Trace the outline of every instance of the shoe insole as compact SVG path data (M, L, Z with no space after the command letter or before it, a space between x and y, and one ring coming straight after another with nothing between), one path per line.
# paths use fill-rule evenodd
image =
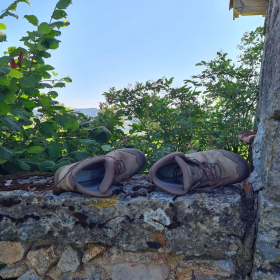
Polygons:
M92 189L97 189L102 181L103 181L105 174L105 168L103 164L102 163L98 163L96 164L92 164L81 170L77 173L76 178L77 182L84 187Z
M181 186L183 182L183 175L181 169L177 163L175 162L173 163L167 164L159 168L156 173L156 177L161 181L168 184L173 185L179 185Z

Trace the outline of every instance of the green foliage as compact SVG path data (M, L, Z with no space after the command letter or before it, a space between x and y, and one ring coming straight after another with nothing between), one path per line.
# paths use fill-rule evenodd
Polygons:
M126 136L120 139L122 146L138 148L147 154L149 167L160 158L171 152L179 151L187 153L212 149L225 149L239 154L246 158L248 157L248 146L237 140L237 134L242 131L253 130L257 103L260 66L263 49L263 28L258 28L254 31L243 35L239 48L243 51L239 58L239 64L234 64L223 51L217 52L216 58L208 62L202 61L196 65L205 67L202 73L193 77L189 80L185 80L185 85L179 88L171 88L172 80L160 79L154 83L149 81L144 84L137 83L134 88L130 87L120 90L113 88L105 93L106 103L102 104L102 108L109 108L113 106L118 114L132 121L131 128Z
M55 101L58 94L55 89L65 87L67 83L72 82L70 77L58 79L53 67L44 61L52 55L47 50L58 48L60 41L56 38L62 34L58 29L70 25L67 20L52 22L52 20L64 19L67 15L64 10L71 4L71 0L59 0L51 17L50 23L40 22L35 15L28 15L24 16L35 29L27 32L28 36L22 38L25 47L11 47L4 52L5 56L0 57L0 168L1 174L12 173L22 171L54 171L63 165L72 163L87 157L107 153L112 147L107 144L111 136L111 132L102 123L102 117L97 121L93 121L80 113L76 113ZM0 17L9 16L18 17L8 11L15 11L19 2L31 3L25 0L21 1L17 0L8 7ZM0 23L0 29L5 30L6 26ZM109 124L110 120L104 123ZM114 119L114 124L118 123Z

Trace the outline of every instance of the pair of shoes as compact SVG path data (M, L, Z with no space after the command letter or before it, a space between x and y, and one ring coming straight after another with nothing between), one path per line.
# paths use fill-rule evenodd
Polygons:
M241 182L248 178L250 173L247 162L240 156L232 152L221 150L210 150L212 151L199 152L186 155L180 152L172 153L164 157L154 164L149 171L150 177L148 179L158 187L172 194L179 195L185 195L188 191L199 192L212 192L218 190L227 184L232 184ZM140 150L126 148L111 152L106 155L87 158L74 164L62 167L56 171L54 180L56 185L67 191L77 191L89 195L99 197L107 197L112 195L111 185L124 181L136 174L142 169L145 163L145 156Z

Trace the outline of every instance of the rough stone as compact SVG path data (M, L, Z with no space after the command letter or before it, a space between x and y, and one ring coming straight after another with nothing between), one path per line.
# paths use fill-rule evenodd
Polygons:
M38 274L42 275L46 273L51 266L53 264L57 261L60 256L57 249L56 251L54 247L55 246L52 246L48 248L42 248L38 250L33 250L28 252L27 257L27 258L30 262L32 266L33 267L34 267Z
M154 265L134 264L117 264L113 266L112 271L112 280L124 280L122 279L131 280L163 280L167 279L170 273L170 268L169 266L165 264L159 265Z
M51 268L46 274L48 276L50 276L53 280L57 280L61 277L63 273L59 267L55 266Z
M124 252L123 257L124 262L129 263L137 263L150 264L148 263L157 264L163 264L168 263L168 255L164 253L143 252L141 253L140 253Z
M244 235L244 223L242 219L242 201L239 186L226 186L220 192L209 194L189 194L179 197L169 194L157 189L153 185L146 181L147 176L141 174L140 179L129 180L122 188L118 186L112 187L115 192L117 189L120 193L109 198L92 198L82 194L66 192L57 197L50 192L39 194L21 191L5 192L0 192L0 203L7 200L14 201L22 201L8 208L2 206L0 213L3 217L1 224L2 229L0 236L1 240L21 240L31 242L42 240L51 244L67 245L72 243L77 244L96 243L111 246L113 245L125 251L135 252L142 251L156 251L174 254L184 254L189 257L195 257L207 255L208 257L224 259L235 256L242 246L241 241ZM147 192L145 197L137 195L142 187ZM153 225L149 222L156 217ZM155 224L160 226L160 230L155 228Z
M149 224L158 230L164 230L165 225L166 226L169 226L171 222L170 221L169 217L166 214L162 209L157 209L156 211L152 210L150 210L144 213L144 222Z
M29 246L25 243L19 242L2 241L1 243L0 241L0 263L8 264L12 264L17 262L21 260L24 256L27 251ZM6 239L8 237L7 235ZM2 232L2 227L1 230Z
M24 274L20 277L19 276L18 280L43 280L43 277L38 275L35 270L36 269L31 269L29 270Z
M77 250L73 250L71 246L67 246L65 250L62 254L60 259L59 260L57 265L61 270L63 272L69 272L67 271L75 272L79 266L80 264L80 263Z
M4 268L0 270L0 276L5 279L8 278L13 278L18 277L22 275L28 271L28 269L27 265L23 264L16 264L14 265L8 265L4 267Z
M185 280L200 279L204 279L208 278L205 276L218 276L227 277L227 278L235 274L235 268L233 262L230 260L221 260L217 261L211 260L196 260L194 261L183 261L179 263L179 267L176 274L178 280L182 280L187 279Z
M84 265L83 265L80 271L73 273L72 272L71 278L77 280L101 280L105 279L103 278L101 270L98 268L93 264L88 263Z
M254 278L252 279L257 280L279 280L280 278L280 274L278 274L274 275L269 272L268 273L258 272L254 274Z
M258 126L258 132L253 144L253 155L254 171L249 180L252 183L254 190L259 192L258 198L257 233L254 258L254 273L252 273L252 279L279 279L274 277L279 274L280 246L280 222L279 218L280 188L280 116L279 112L280 104L280 37L280 4L279 0L270 0L266 14L265 33L265 44L261 70L258 111L258 115L260 122Z
M83 263L87 263L88 262L92 259L98 255L99 255L105 251L107 249L103 246L101 246L92 244L88 244L88 249L84 252L82 260Z

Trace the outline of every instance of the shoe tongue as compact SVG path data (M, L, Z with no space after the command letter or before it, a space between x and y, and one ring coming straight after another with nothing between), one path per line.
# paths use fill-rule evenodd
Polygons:
M104 163L105 171L104 178L100 184L99 187L99 189L101 193L105 193L110 187L112 183L115 173L114 164L114 160L110 158L106 158L103 163Z
M185 191L187 191L189 190L191 186L193 181L192 178L193 177L190 169L188 165L181 157L177 156L175 156L175 160L181 169L183 176L183 187Z
M192 162L188 162L187 164L189 168L192 175L192 181L193 179L192 185L194 185L203 178L203 171L198 164Z
M185 160L178 156L177 157L176 155L175 160L181 169L181 170L183 174L183 186L185 190L189 190L191 186L197 183L203 176L203 172L200 167L196 164L192 162L188 162L184 161Z

